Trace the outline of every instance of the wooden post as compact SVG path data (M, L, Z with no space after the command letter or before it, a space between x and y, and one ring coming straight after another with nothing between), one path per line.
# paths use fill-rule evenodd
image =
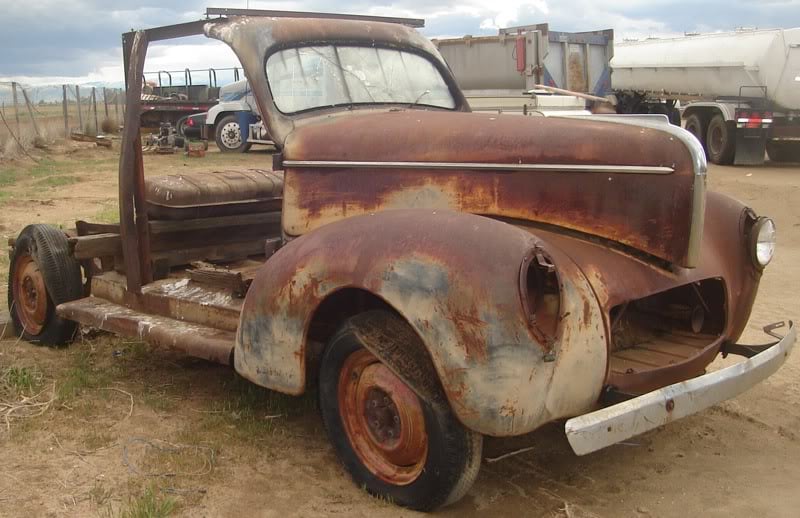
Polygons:
M18 106L17 87L17 82L12 82L12 97L13 101L15 118L16 122L17 135L19 138L20 130L20 123Z
M84 129L82 112L80 90L78 84L75 87L76 94L77 108L78 115L79 133L83 133L85 129Z
M94 129L95 137L99 132L99 127L97 111L96 88L92 86L92 103L94 118L95 125Z
M109 117L109 112L107 96L107 88L103 86L103 94L104 110L105 118L108 119Z
M63 115L64 119L65 139L69 140L70 136L69 127L68 108L67 85L63 83L62 88L63 97L62 103Z
M27 93L24 88L21 88L22 93L26 104L27 110L33 125L35 133L37 137L41 137L41 135L34 115L33 110L28 97Z
M147 36L144 31L137 31L134 36L128 71L126 77L128 82L126 96L127 111L125 117L121 148L119 172L119 194L120 230L128 293L140 294L142 285L152 282L152 271L149 234L149 226L145 202L143 164L140 130L141 89L144 64L148 43Z

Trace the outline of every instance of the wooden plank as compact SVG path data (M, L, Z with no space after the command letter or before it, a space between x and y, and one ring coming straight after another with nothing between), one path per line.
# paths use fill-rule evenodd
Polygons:
M281 212L277 212L246 214L182 220L162 220L150 221L150 232L154 234L182 231L219 228L225 228L237 226L252 225L264 225L280 223L281 219Z
M263 254L263 241L248 242L200 247L196 248L166 251L153 253L153 259L156 260L166 259L170 266L175 266L186 265L199 259L211 262L217 261L222 262L238 260L253 256L259 256Z
M70 247L75 258L78 259L89 259L99 257L106 257L110 256L121 255L122 251L122 242L120 234L108 233L102 234L94 234L71 238L69 240Z
M193 269L187 270L189 277L192 281L218 288L229 289L233 296L240 298L244 297L250 284L243 279L241 272L232 271L214 267L202 267Z
M103 147L112 148L112 142L109 138L102 136L93 136L87 135L81 132L72 132L69 137L71 140L87 142L93 142L98 145Z

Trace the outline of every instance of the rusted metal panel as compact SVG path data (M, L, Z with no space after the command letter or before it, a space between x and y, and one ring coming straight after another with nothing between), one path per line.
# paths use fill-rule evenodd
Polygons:
M63 317L96 328L144 341L153 345L177 350L191 356L229 365L232 352L234 333L220 330L196 324L144 313L94 297L88 297L58 305L57 312Z
M233 332L237 329L243 300L233 295L230 289L224 289L195 282L186 277L178 278L173 277L153 282L142 288L142 293L134 297L125 291L124 276L114 272L107 272L92 278L92 296L144 313L167 317L179 321L191 322L217 329Z
M338 219L372 211L403 207L440 208L547 223L614 240L675 264L686 264L691 232L695 174L691 155L681 141L658 129L602 122L479 114L406 111L332 117L325 121L299 128L289 136L283 153L287 162L285 182L284 232L296 236ZM299 160L332 161L412 161L420 163L419 168L347 167L296 167L287 165ZM520 171L457 169L458 163L520 165ZM647 174L647 167L654 168L670 168L672 174ZM453 164L450 168L422 167L425 162ZM523 170L538 164L552 165L554 170ZM625 172L625 167L645 166L640 174ZM620 146L619 142L636 142L636 146ZM561 163L565 171L554 168Z
M264 61L267 54L271 49L290 45L344 42L348 44L408 49L428 56L442 74L454 98L456 110L468 111L469 107L440 53L432 42L408 26L393 23L307 18L272 18L243 16L209 21L204 28L208 37L224 41L234 50L243 67L270 135L277 146L282 147L286 137L296 126L341 109L315 110L311 113L292 117L284 115L274 108L270 89L267 83Z
M313 311L325 297L344 287L359 287L381 297L405 318L426 345L453 411L466 426L489 435L512 435L529 432L547 421L587 411L599 397L606 370L606 341L600 309L585 278L565 254L512 225L479 216L448 211L396 210L357 217L331 224L292 241L275 254L256 277L245 300L237 342L236 371L260 385L297 395L305 390L305 344L298 337L306 337ZM562 300L558 340L553 344L538 343L521 303L520 270L527 255L538 245L548 252L560 272Z

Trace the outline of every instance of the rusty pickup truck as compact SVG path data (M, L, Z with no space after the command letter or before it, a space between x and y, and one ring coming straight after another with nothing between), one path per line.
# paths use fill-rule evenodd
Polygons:
M660 117L599 116L583 120L473 113L435 45L415 30L421 20L299 13L226 11L206 20L124 34L128 104L119 169L120 224L77 223L73 232L35 224L23 230L11 247L9 306L17 329L27 341L58 345L71 339L78 323L229 365L252 383L294 396L316 389L323 422L336 453L357 485L406 507L427 511L456 501L467 493L480 468L483 436L517 436L555 421L565 422L566 437L577 455L588 454L730 398L769 377L786 360L797 334L789 320L765 327L773 341L757 346L737 344L749 318L761 275L774 254L775 224L732 198L706 190L706 158L698 139ZM142 70L148 42L201 33L229 44L241 62L278 151L262 169L144 177L138 121ZM745 359L726 368L705 372L714 358L732 353Z

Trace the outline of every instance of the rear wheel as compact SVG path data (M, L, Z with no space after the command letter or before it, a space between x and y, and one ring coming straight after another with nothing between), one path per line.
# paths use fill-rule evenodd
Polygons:
M431 405L417 396L411 388L366 348L359 337L357 317L347 322L329 343L323 356L320 372L319 398L322 416L330 440L338 456L356 484L373 494L390 500L399 505L419 510L430 510L456 501L464 496L476 478L480 465L482 446L482 436L463 427L449 409Z
M707 129L702 118L697 114L692 114L687 117L685 123L685 129L695 136L705 149L706 135Z
M8 306L16 330L27 341L50 345L63 345L72 338L76 329L76 323L57 316L55 309L58 304L80 298L82 294L82 287L80 265L70 254L66 236L59 230L46 225L30 225L23 230L15 242L9 270Z
M733 162L735 151L735 143L734 128L730 127L721 114L716 114L709 122L706 139L706 147L709 160L715 164L724 165L729 165Z
M244 142L241 129L236 115L227 115L216 126L215 138L218 148L223 152L234 152L243 153L250 149L251 144Z

